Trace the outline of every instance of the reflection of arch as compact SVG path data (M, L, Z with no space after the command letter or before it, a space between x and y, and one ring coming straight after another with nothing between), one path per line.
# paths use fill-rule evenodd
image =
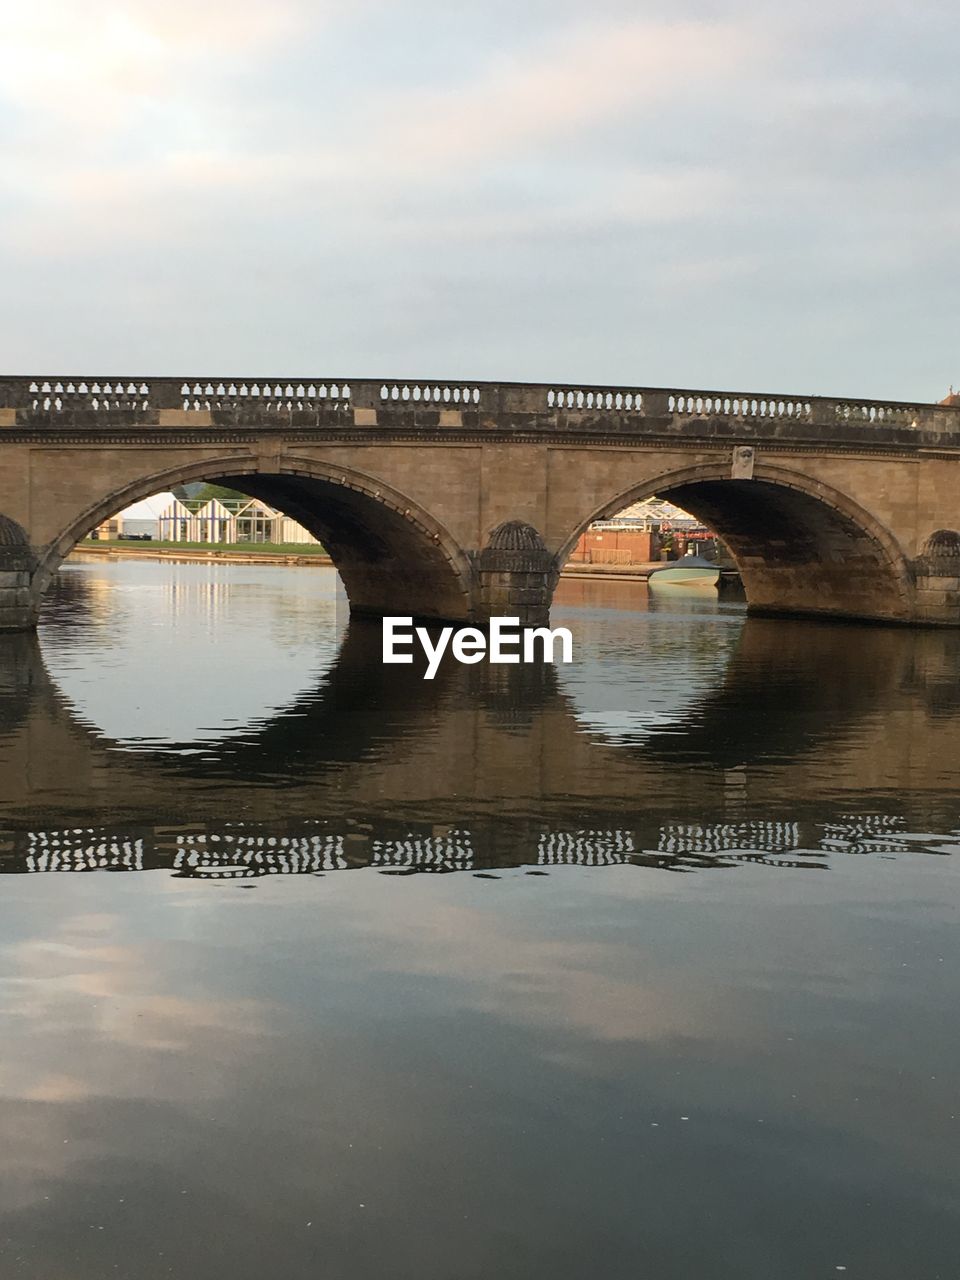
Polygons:
M960 632L776 624L748 619L725 673L706 674L699 696L669 730L608 746L603 736L577 728L577 705L561 669L444 665L435 681L423 682L421 665L385 668L376 660L380 628L360 620L350 626L334 663L304 695L241 734L203 743L202 762L176 745L129 750L79 715L46 670L40 647L29 637L11 637L4 649L2 707L27 730L7 741L5 767L21 782L21 798L0 797L0 811L26 826L110 822L193 822L196 797L188 784L202 775L207 788L204 812L213 823L343 815L471 825L492 814L565 816L578 829L606 825L611 816L670 811L670 820L699 822L717 807L717 769L763 764L751 777L750 801L780 805L784 774L765 782L766 766L794 765L825 747L872 743L879 735L856 730L878 705L916 707L922 714L903 718L909 737L892 745L885 794L897 795L896 779L930 778L925 800L945 794L929 763L937 752L950 759L956 734L929 747L932 719L954 727L958 721L941 713L952 705ZM824 776L813 769L789 800L792 812L822 812ZM871 766L862 775L872 796L877 778ZM608 672L601 665L591 678L603 684Z
M721 679L706 688L675 725L653 731L633 750L647 759L670 762L678 753L678 728L682 728L682 753L685 764L727 769L805 754L825 743L840 743L861 720L907 681L908 656L918 650L951 651L957 647L948 633L924 635L921 642L899 628L850 627L850 643L843 642L846 629L785 619L747 618ZM826 669L832 674L829 680L822 679Z
M349 622L333 662L316 683L284 708L235 736L228 731L220 741L203 740L203 773L227 787L274 780L285 772L328 771L365 763L374 744L379 752L405 744L422 728L429 730L437 721L444 693L455 670L447 663L432 681L424 681L425 656L416 650L411 665L385 666L379 661L382 639L379 626L362 617ZM163 779L171 780L168 796L180 797L180 777L196 778L196 741L170 742L164 747L147 742L132 753L124 740L107 736L62 689L34 632L23 635L0 636L0 654L4 675L0 679L0 711L19 723L26 719L28 709L45 724L43 760L57 756L66 777L85 777L90 765L123 770L123 804L142 802L154 813L170 813L164 802ZM70 597L85 591L79 574L56 587ZM64 745L68 743L72 756L65 766Z
M903 619L910 615L911 570L897 539L870 513L839 490L786 467L757 463L751 479L731 479L729 465L713 462L666 473L627 488L598 507L569 534L557 555L557 565L565 563L582 532L592 523L652 495L667 497L712 527L730 549L739 566L751 608Z
M394 613L464 620L471 616L474 575L472 563L445 526L412 499L388 485L353 468L295 456L284 457L276 472L262 472L257 461L229 456L156 472L126 485L85 510L52 542L40 562L34 588L41 594L64 559L81 539L116 511L148 495L194 480L216 480L266 501L302 523L324 543L341 575L352 609L359 612Z
M499 734L513 735L546 716L555 760L570 759L571 783L576 781L577 742L605 742L605 732L578 728L579 702L562 667L444 663L433 681L423 681L424 654L415 649L415 664L391 667L379 663L380 628L362 617L349 623L334 661L314 687L246 732L203 742L204 772L227 783L255 782L279 774L364 764L374 739L379 751L387 744L407 742L421 726L439 731L444 718L482 707L484 722ZM617 758L670 764L680 756L686 764L734 765L753 762L781 752L802 753L827 736L835 740L865 712L883 702L887 691L901 687L913 689L954 669L960 636L949 632L909 633L887 628L851 628L847 634L832 627L747 618L721 673L704 671L702 686L665 733L657 729L614 747ZM4 690L21 708L38 699L106 764L115 748L122 749L124 766L153 779L196 774L195 742L139 747L134 755L81 715L50 672L34 635L6 637ZM73 575L57 589L73 597L86 591L81 575ZM927 664L919 675L912 665L921 653ZM824 682L822 672L846 673ZM495 753L498 768L503 742Z
M333 663L302 696L242 733L203 742L203 773L228 785L356 765L365 769L371 750L409 742L423 728L437 735L461 716L482 708L482 721L492 731L489 761L470 731L457 729L482 754L481 768L502 769L507 738L530 727L538 717L550 726L551 759L569 771L573 795L585 743L604 743L605 733L578 727L579 702L562 667L444 663L433 681L423 681L424 657L416 650L414 664L386 668L379 660L380 628L363 618L350 622ZM932 672L953 671L960 636L949 632L911 633L889 628L838 628L746 618L722 672L704 670L702 686L665 733L658 729L614 747L617 760L669 764L676 762L729 766L757 761L782 752L801 754L827 737L835 740L896 688L918 688L911 663L923 653ZM196 742L140 747L133 754L80 715L49 671L33 636L21 645L24 661L10 665L9 678L23 700L41 698L49 713L56 712L105 764L119 747L124 767L142 775L154 804L156 793L148 781L196 775L196 758L187 752ZM85 590L80 574L57 589L73 595ZM821 672L830 669L839 677L824 682ZM372 785L378 787L379 769L370 769Z

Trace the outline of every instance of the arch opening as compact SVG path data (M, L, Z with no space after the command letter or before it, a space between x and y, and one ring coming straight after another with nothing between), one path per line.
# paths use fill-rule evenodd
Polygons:
M297 460L274 471L238 467L233 459L153 474L110 494L76 518L48 547L39 550L39 563L30 588L36 603L69 553L100 524L136 501L195 480L220 485L265 503L297 522L323 544L341 577L352 613L373 615L400 614L419 618L465 621L472 617L474 573L472 562L442 525L413 501L372 478L350 469Z
M584 529L654 495L693 515L727 547L741 575L749 612L841 617L878 621L909 621L913 616L913 581L909 565L895 539L872 516L838 492L782 469L757 467L753 479L731 479L728 471L697 469L662 476L618 495L597 511L567 540L556 559L561 568Z

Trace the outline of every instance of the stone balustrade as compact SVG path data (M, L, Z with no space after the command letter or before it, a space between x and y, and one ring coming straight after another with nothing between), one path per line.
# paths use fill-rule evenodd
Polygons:
M420 426L432 425L423 415L448 413L434 425L518 425L526 429L594 426L639 431L654 423L716 424L757 426L856 429L870 428L960 436L960 406L949 405L684 389L429 380L366 380L333 378L172 378L108 377L0 377L0 427L65 422L94 426L117 418L150 426L159 411L200 412L222 415L224 420L262 424L273 416L296 426L319 420L367 427L404 422L413 414Z

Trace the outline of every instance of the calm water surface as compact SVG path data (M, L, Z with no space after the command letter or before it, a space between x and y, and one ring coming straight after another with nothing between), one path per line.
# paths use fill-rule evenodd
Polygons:
M960 635L754 620L713 594L650 592L640 584L563 583L553 621L573 629L576 663L548 669L448 665L428 684L419 669L379 665L379 627L347 625L333 572L326 569L74 561L51 590L39 638L0 636L0 1275L38 1280L187 1280L475 1280L695 1280L956 1278L960 1253L958 968L960 964Z

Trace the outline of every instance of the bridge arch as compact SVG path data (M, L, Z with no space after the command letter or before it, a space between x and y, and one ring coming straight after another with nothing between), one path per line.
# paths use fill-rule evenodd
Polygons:
M694 515L715 531L728 547L740 570L750 610L757 612L778 612L904 621L911 617L913 584L912 568L895 536L867 510L839 490L788 467L757 463L750 479L731 479L729 462L715 462L662 473L633 484L610 497L568 533L555 558L558 573L584 531L593 522L607 518L635 502L654 496L666 498Z
M225 456L156 471L111 490L75 517L41 552L32 585L38 599L68 554L96 527L118 511L147 496L192 481L217 482L264 501L298 521L323 543L341 575L352 611L360 613L413 615L418 617L469 620L472 616L475 576L474 565L446 527L412 498L358 469L286 454L274 467L263 468L256 460Z

